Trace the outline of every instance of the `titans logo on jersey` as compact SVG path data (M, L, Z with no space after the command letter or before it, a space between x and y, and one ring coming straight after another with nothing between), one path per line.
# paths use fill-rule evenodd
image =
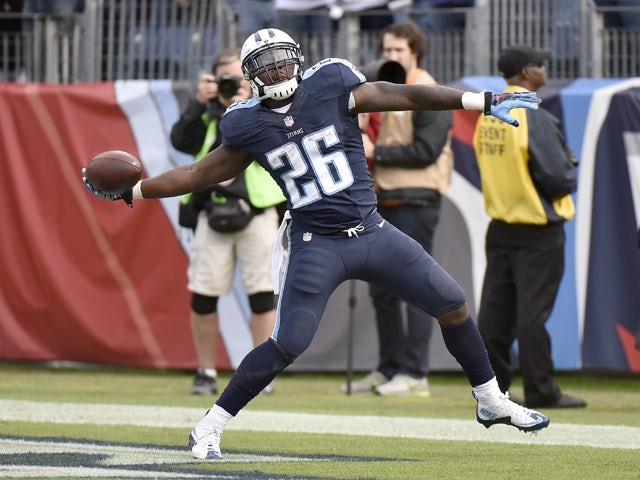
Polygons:
M221 122L223 144L241 148L252 153L256 159L273 177L285 194L294 223L308 230L323 233L331 233L360 224L375 208L376 202L372 180L368 172L357 118L348 114L350 91L366 79L350 62L337 59L326 59L305 72L289 106L281 111L269 110L256 99L238 103L228 109Z

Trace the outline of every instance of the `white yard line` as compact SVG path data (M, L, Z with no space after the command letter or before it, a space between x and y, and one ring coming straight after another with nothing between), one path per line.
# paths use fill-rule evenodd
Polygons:
M473 420L456 420L397 417L310 414L304 413L244 410L227 425L229 430L292 432L396 437L435 440L477 441L527 444L587 446L599 448L640 449L640 428L610 425L593 425L554 423L536 435L524 434L511 427L499 425L486 429ZM188 432L202 416L206 410L193 408L123 405L39 402L12 400L0 400L0 421L24 421L46 423L131 425L140 426L183 428Z
M0 465L0 475L4 478L66 478L119 478L142 479L146 478L157 479L165 478L168 479L198 479L202 478L202 474L187 474L172 472L163 472L152 470L147 472L135 470L107 468L93 467L75 467L71 466L65 467L12 465L4 466ZM215 476L212 474L209 478L213 479L234 478L226 476Z

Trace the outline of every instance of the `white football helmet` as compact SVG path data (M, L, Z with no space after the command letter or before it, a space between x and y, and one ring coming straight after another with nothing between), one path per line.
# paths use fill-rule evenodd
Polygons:
M270 28L260 30L248 37L241 49L241 61L244 78L250 82L255 97L261 100L267 98L281 100L289 98L295 91L301 80L301 69L304 59L299 45L286 33L277 29Z

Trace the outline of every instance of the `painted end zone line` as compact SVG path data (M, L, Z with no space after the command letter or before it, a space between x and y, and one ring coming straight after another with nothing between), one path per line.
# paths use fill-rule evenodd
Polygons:
M248 410L244 410L227 425L228 430L316 433L442 440L475 441L527 444L587 446L598 448L640 449L640 428L610 425L585 425L554 423L536 435L525 434L511 427L499 425L486 429L473 420L461 420L397 417L333 415ZM132 425L137 426L183 428L187 434L206 411L202 409L191 408L125 405L40 402L12 400L0 400L0 421L23 421L41 423Z

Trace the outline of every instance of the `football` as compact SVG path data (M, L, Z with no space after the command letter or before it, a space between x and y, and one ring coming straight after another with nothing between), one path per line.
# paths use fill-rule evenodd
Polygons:
M138 159L125 151L113 150L101 153L97 155L90 161L86 167L85 175L88 181L95 189L105 193L120 193L130 189L141 179L141 165Z

